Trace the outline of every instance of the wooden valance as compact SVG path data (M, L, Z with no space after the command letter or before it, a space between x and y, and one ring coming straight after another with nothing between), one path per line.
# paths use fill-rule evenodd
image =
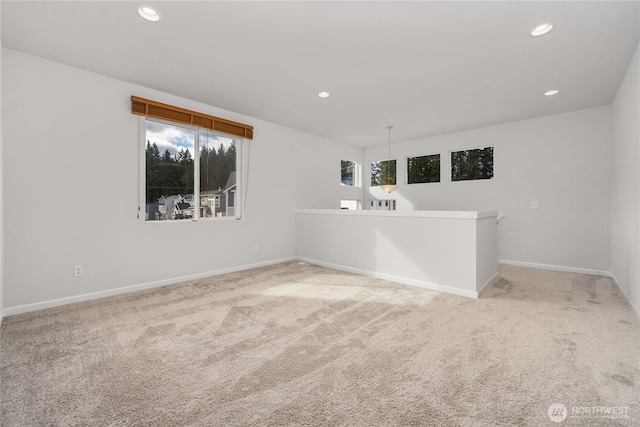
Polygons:
M189 110L134 96L131 96L132 108L132 113L138 115L161 119L174 122L196 126L228 134L242 137L248 139L253 139L253 126L220 118Z

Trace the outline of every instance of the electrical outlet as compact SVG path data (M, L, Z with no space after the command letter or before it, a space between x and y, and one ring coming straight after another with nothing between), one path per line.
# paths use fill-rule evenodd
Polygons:
M377 249L374 249L373 252L373 258L377 258L378 257L378 253Z
M79 277L83 276L84 272L84 269L82 265L78 265L73 267L73 273L74 277Z
M539 202L537 201L531 201L530 204L530 208L535 209L539 208Z
M260 249L260 244L256 243L254 247L255 251L259 251Z

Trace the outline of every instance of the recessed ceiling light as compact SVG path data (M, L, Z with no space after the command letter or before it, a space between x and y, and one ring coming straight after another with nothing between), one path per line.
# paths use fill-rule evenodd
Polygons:
M144 6L138 8L138 14L144 19L152 22L156 22L160 20L160 16L158 12L155 10L149 7Z
M548 23L537 26L533 29L530 34L535 37L537 36L541 36L548 33L554 28L553 24Z
M557 90L550 90L544 93L545 96L552 96L557 94L561 91Z
M331 95L327 92L320 92L319 91L318 96L322 98L326 98L330 96Z

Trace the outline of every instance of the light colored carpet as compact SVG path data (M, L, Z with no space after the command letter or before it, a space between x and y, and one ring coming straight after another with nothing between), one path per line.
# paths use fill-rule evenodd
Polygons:
M285 425L312 426L539 426L640 425L640 324L615 285L608 278L501 265L501 278L478 301L293 262L6 318L1 329L1 413L3 426L256 426ZM559 402L568 409L568 417L558 425L549 418L548 407ZM626 418L606 418L600 413L584 413L602 408L616 408Z

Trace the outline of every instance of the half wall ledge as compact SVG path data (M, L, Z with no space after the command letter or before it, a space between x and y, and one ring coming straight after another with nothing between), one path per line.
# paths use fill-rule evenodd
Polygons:
M497 239L497 211L378 211L360 210L302 209L296 211L296 238L297 258L304 261L342 270L477 299L484 289L498 278Z

